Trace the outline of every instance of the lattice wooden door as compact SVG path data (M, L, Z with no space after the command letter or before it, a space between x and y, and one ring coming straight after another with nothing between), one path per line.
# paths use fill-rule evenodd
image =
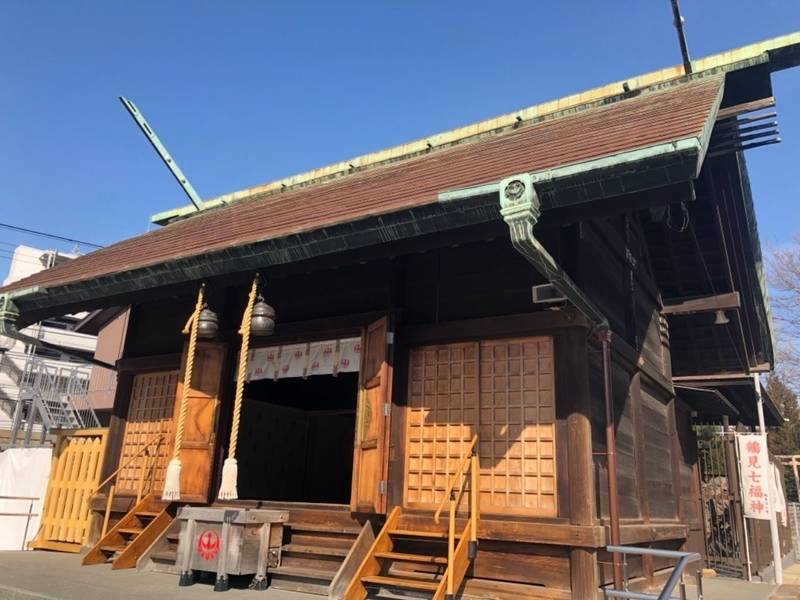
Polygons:
M480 464L481 510L486 513L556 516L555 426L553 346L551 337L530 337L424 347L411 350L406 446L406 478L405 501L408 506L431 507L439 502L457 463L475 432L480 434Z
M132 387L128 417L126 424L119 464L124 466L117 477L117 492L136 493L144 473L145 491L150 491L152 481L152 491L157 491L163 488L165 470L170 458L173 439L173 417L178 377L178 370L140 374L135 376ZM147 444L152 444L146 452L132 460ZM160 438L160 443L152 443Z
M90 519L89 495L96 487L99 482L108 429L86 429L84 430L65 430L59 434L54 449L52 463L39 531L35 540L30 543L31 548L73 552L79 552L86 540Z

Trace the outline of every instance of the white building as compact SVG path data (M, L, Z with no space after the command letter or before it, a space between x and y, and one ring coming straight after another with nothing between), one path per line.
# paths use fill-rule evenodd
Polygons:
M14 413L21 391L26 381L26 369L29 380L33 365L51 375L51 380L64 386L75 381L88 380L92 366L57 350L38 347L8 337L0 336L0 437L11 430ZM63 347L87 353L94 353L97 337L72 331L74 327L87 313L82 313L46 320L27 327L21 331L28 336ZM2 283L6 285L72 259L76 256L55 250L46 250L20 245L13 252L8 275Z

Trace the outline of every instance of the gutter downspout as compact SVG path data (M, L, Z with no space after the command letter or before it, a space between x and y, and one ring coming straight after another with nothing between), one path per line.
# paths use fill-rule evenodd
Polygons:
M612 545L620 545L620 532L617 475L616 448L611 365L611 344L612 334L606 316L563 270L533 234L533 228L537 223L542 210L531 175L526 173L502 180L499 185L501 214L509 227L511 240L516 250L525 257L544 278L552 284L594 324L594 332L602 347L606 425L605 429L607 452L610 534ZM623 574L621 554L614 552L613 557L614 589L623 589Z
M10 292L6 294L0 294L0 335L31 345L36 348L42 348L56 350L76 359L109 369L116 370L115 365L87 356L75 353L72 349L52 344L20 332L17 328L16 323L20 313L14 302L14 298L36 293L40 288L28 288Z

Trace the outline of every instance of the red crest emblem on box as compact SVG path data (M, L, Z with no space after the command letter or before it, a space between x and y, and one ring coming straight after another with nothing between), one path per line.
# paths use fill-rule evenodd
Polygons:
M208 561L214 559L219 553L221 544L219 536L215 531L207 530L202 532L198 538L197 545L197 552L201 558Z

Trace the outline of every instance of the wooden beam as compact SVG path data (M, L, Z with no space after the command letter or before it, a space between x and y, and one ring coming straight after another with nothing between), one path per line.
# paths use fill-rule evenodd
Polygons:
M738 292L722 293L668 304L664 304L663 313L669 316L714 312L718 310L728 310L739 309L741 305L740 297Z
M398 335L406 344L413 345L484 339L494 337L546 333L558 329L570 327L589 329L592 324L574 308L566 308L558 311L541 310L536 312L437 323L421 325L410 325L399 330Z
M734 372L727 372L725 373L703 374L691 375L673 376L672 380L676 382L701 384L713 381L716 382L742 384L751 383L753 375L742 372L738 373Z
M590 202L553 208L543 212L541 219L541 226L559 226L570 223L599 219L612 215L635 212L639 210L683 202L691 202L695 200L694 182L690 181L685 181L665 186L647 189L637 192L608 197Z
M604 527L598 524L590 525L572 525L565 519L533 519L526 517L519 517L515 520L482 515L478 527L478 535L479 539L589 548L600 548L606 546L606 537ZM400 528L425 531L434 530L432 513L421 511L413 513L404 513L400 518ZM458 517L456 528L463 530L466 520Z
M741 114L776 106L774 97L767 97L761 99L720 109L717 114L717 121L733 118Z
M162 371L175 370L180 368L181 353L154 355L149 356L119 359L116 364L117 371L131 374L142 373L150 371Z

